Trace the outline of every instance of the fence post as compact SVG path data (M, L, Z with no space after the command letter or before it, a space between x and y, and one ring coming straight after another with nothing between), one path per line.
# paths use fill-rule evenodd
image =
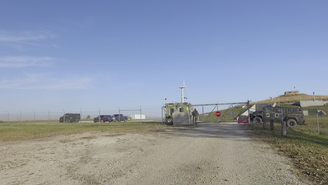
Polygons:
M320 133L319 126L318 113L318 109L317 111L317 115L316 113L317 119L317 124L318 136Z
M65 116L65 110L63 109L64 114L63 117L63 123L66 123Z
M266 128L266 120L264 118L263 123L263 128Z
M98 107L99 112L98 117L98 126L100 123L100 108Z
M142 123L141 118L142 120L142 109L140 105L140 125Z
M50 124L50 113L48 109L47 108L48 114L48 124Z
M281 124L281 132L282 136L286 136L286 121L283 121L282 119Z
M270 130L274 130L274 121L272 120L270 120Z

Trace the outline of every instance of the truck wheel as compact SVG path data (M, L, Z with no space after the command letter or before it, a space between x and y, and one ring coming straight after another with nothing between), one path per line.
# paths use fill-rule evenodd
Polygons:
M253 119L253 123L262 123L262 118L260 117L256 117Z
M173 119L171 118L167 118L167 123L170 125L174 124L173 123Z
M297 122L293 119L288 119L287 124L288 127L292 127L296 126Z
M65 122L68 123L71 121L68 119L67 118Z

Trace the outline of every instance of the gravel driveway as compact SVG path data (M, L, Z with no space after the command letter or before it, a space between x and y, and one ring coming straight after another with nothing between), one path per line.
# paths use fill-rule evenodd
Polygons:
M158 132L143 134L128 134L114 137L112 133L96 132L34 140L15 142L6 142L0 143L0 184L105 184L130 185L177 184L181 185L188 184L267 184L310 184L302 181L293 173L289 160L278 155L266 144L255 142L249 139L236 123L228 122L218 123L201 123L196 126L174 127Z

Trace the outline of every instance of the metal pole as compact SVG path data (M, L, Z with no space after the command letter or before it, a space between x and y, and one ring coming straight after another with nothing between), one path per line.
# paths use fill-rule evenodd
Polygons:
M272 120L270 120L270 130L274 130L274 121Z
M318 136L320 133L319 126L318 113L318 109L317 111L317 115L316 113L317 119L317 124Z
M264 119L263 122L263 128L266 128L266 119Z
M35 121L35 111L33 109L34 113L34 123Z
M140 122L141 124L142 113L142 109L140 105Z
M65 117L65 110L63 109L64 114L63 117L63 123L65 123L66 122Z
M7 110L8 115L7 120L9 123L9 112Z
M21 122L21 111L18 112L20 112L19 118L20 124Z
M82 111L80 107L80 120L82 120Z
M313 92L313 101L315 101L315 92Z
M48 114L48 123L50 123L50 112L47 108Z
M250 123L250 100L248 100L247 103L248 117L248 123Z
M121 118L120 113L120 108L118 106L119 112L118 118L119 120L118 121L120 122L120 116Z
M204 122L205 118L204 106L202 106L203 119L202 121Z
M164 124L164 120L163 115L164 109L163 111L164 107L165 106L162 106L161 111L162 124Z
M98 107L99 112L98 121L100 124L100 108Z
M286 136L286 121L283 121L282 119L281 124L281 132L282 136Z

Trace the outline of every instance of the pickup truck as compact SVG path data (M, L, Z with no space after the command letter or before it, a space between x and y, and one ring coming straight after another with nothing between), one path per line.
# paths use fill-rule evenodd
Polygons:
M94 123L99 122L99 121L102 122L107 122L105 121L110 122L114 121L113 120L113 116L111 115L100 115L100 119L99 120L99 116L98 116L93 119Z
M127 116L123 116L123 114L114 114L113 116L112 114L113 121L118 122L122 121L126 122L128 119L128 117Z

